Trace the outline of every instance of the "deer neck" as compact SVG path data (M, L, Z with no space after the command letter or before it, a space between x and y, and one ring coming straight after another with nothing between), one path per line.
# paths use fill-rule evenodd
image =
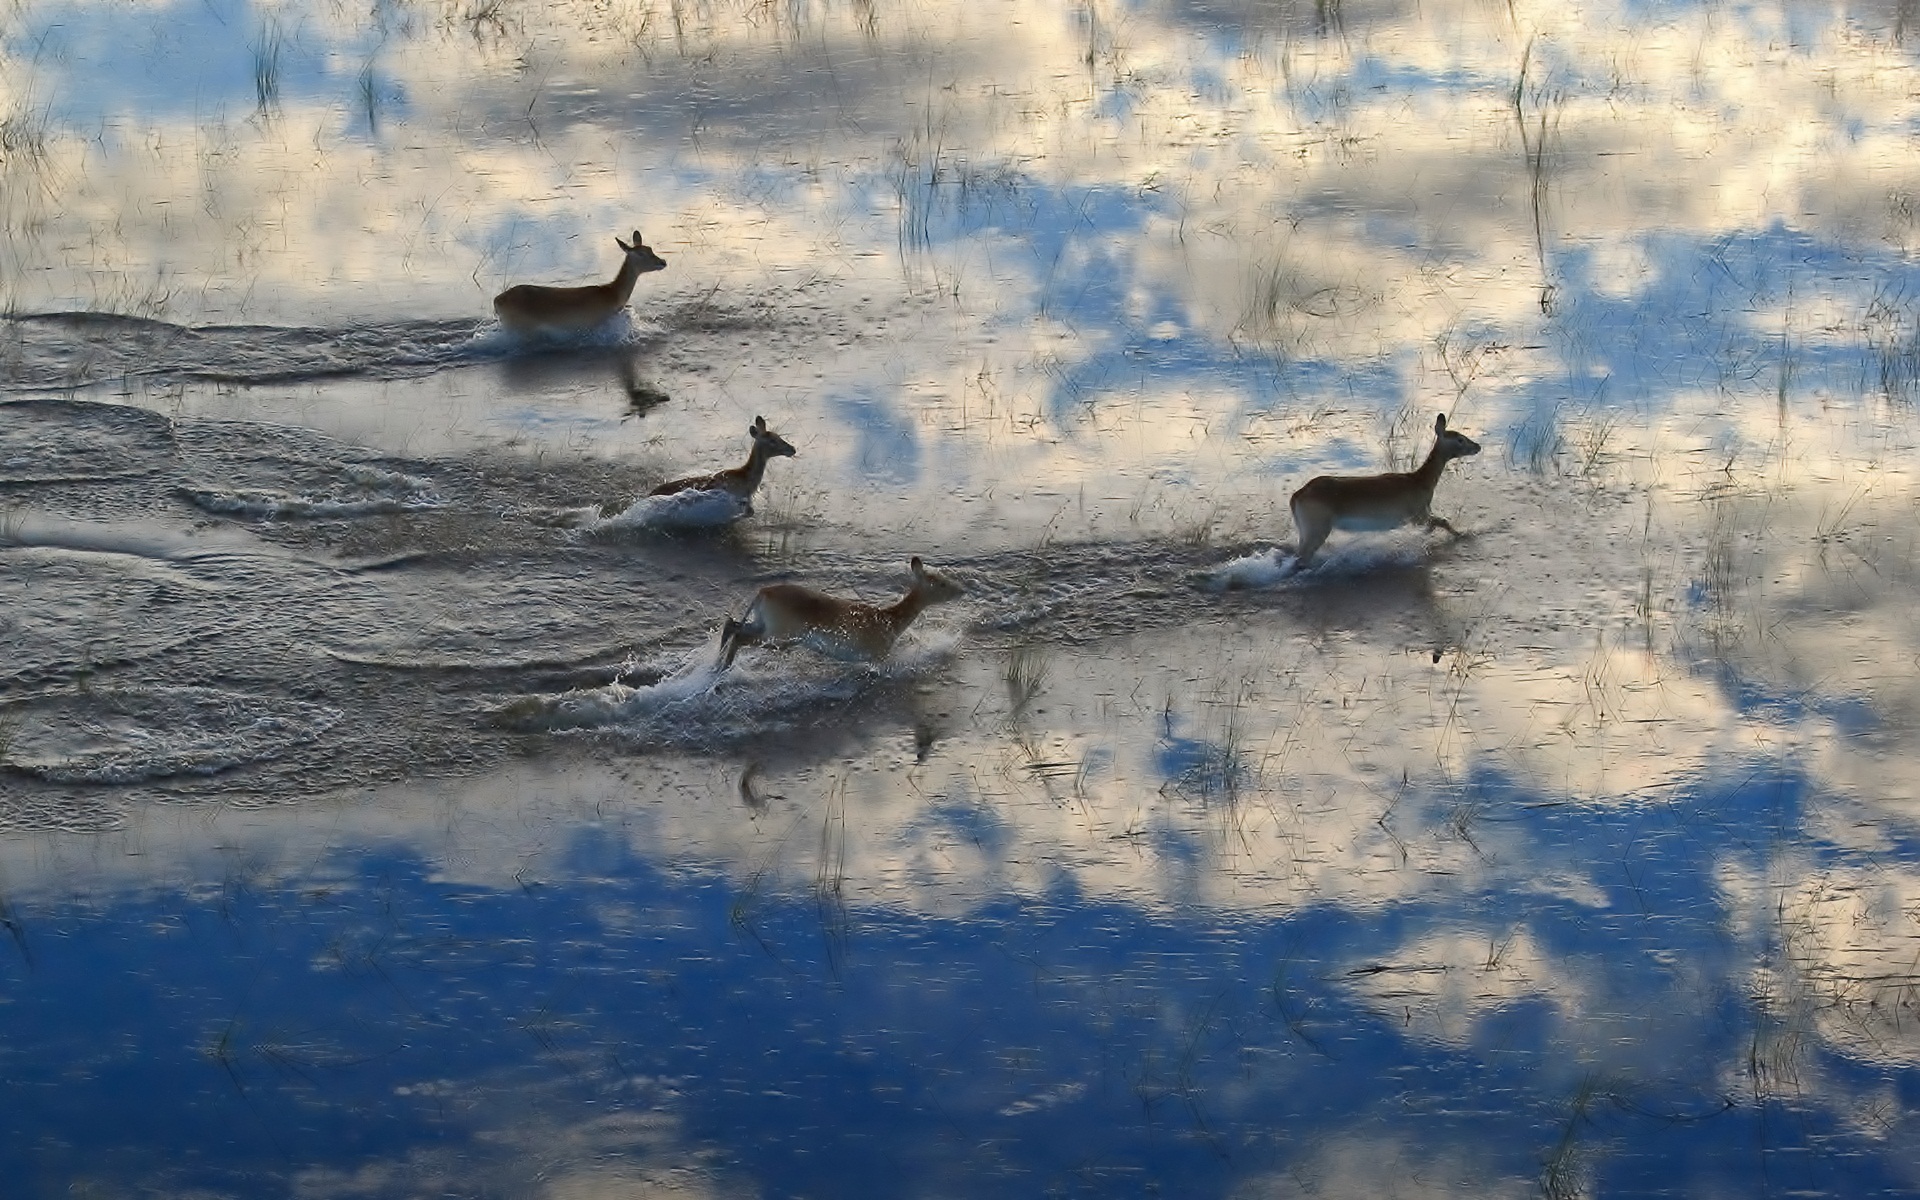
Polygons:
M638 258L632 254L627 254L615 279L607 285L617 303L625 304L629 299L641 272Z
M760 487L769 458L767 454L757 442L750 453L748 460L740 467L735 469L735 474L743 480L749 493Z
M1436 441L1426 458L1412 474L1429 496L1434 491L1451 456L1443 454L1441 444Z
M912 588L895 603L880 610L896 636L908 626L929 603L924 591L918 584Z

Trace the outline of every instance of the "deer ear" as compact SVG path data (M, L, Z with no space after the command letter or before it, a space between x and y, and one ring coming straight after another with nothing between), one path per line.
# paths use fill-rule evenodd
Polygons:
M921 558L916 555L911 558L910 563L910 568L913 574L917 578L922 578L925 574L924 566Z
M1436 434L1440 434L1446 432L1447 428L1447 422L1445 414L1439 414L1436 416L1435 429Z
M631 253L634 248L623 241L616 235L616 245L621 249L623 253Z
M766 432L767 424L763 416L757 415L753 424L753 428L756 433Z
M639 230L634 230L632 236L633 246L636 248L644 247L644 240Z

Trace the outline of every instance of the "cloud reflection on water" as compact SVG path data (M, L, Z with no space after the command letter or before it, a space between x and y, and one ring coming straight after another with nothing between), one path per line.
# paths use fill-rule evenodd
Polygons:
M1104 1166L1240 1189L1374 1194L1431 1165L1436 1195L1523 1191L1562 1129L1603 1131L1581 1177L1654 1188L1912 1180L1898 1097L1909 1084L1913 861L1912 393L1916 383L1912 62L1876 17L1816 6L1269 8L943 5L705 8L626 6L292 12L272 106L253 67L266 11L30 5L9 19L13 62L57 24L56 52L9 77L10 129L38 137L0 164L10 306L25 311L84 307L197 321L365 322L384 312L476 315L505 281L604 276L610 235L639 222L675 262L637 309L683 317L646 349L673 406L629 427L576 404L597 383L516 362L420 388L304 393L309 419L441 447L587 437L610 458L662 438L686 462L730 454L742 413L780 402L821 491L792 501L825 546L914 539L973 552L1171 534L1196 542L1281 535L1284 491L1313 471L1409 462L1427 414L1442 409L1504 451L1448 478L1440 497L1476 540L1347 545L1306 585L1220 600L1208 619L1067 648L981 630L953 666L907 682L909 712L852 718L853 736L767 763L750 810L734 762L622 753L617 733L521 773L260 814L134 808L118 833L8 839L5 886L37 932L104 906L98 971L169 907L210 925L208 880L269 892L290 912L329 888L363 904L391 877L428 924L478 905L471 942L538 943L555 928L515 906L551 877L574 940L472 1026L537 1047L701 1041L743 1079L775 1052L812 1064L756 1098L734 1082L636 1101L655 1118L580 1124L577 1094L499 1153L590 1160L617 1146L674 1162L725 1148L742 1177L832 1179L784 1123L843 1102L847 1073L906 1089L931 1061L942 1107L1030 1157L985 1165L870 1091L847 1118L876 1137L910 1128L890 1165L940 1181L1063 1179L1075 1166L1049 1149L1095 1132ZM1741 1106L1700 1144L1746 1145L1783 1109L1815 1140L1848 1131L1834 1175L1750 1159L1663 1177L1658 1112L1717 1118L1726 1096ZM454 1061L366 1101L424 1124L432 1095L485 1093L496 1069L552 1077L534 1051L441 1046ZM365 1168L315 1167L312 1191L385 1195L452 1171L383 1144ZM189 105L122 54L143 32L193 38L209 62ZM450 641L436 584L379 625L394 658ZM587 1001L534 996L595 972L593 945L659 924L668 948L634 948ZM705 954L726 963L638 1026L609 1014ZM192 1060L230 1010L175 1002L156 1041ZM284 400L205 388L134 398L226 417ZM420 978L496 965L406 940ZM1484 1141L1457 1094L1517 1095ZM246 1086L268 1090L288 1041L256 1039ZM578 1058L583 1093L627 1087L627 1069ZM378 943L370 907L317 947ZM192 996L226 999L222 961L204 956ZM704 303L743 313L761 299L764 324L701 324ZM285 960L280 1003L301 1016L302 960ZM478 1112L462 1128L481 1141L517 1119ZM368 1029L410 1031L417 1018L369 1008ZM12 963L24 1003L59 991ZM1583 1126L1590 1078L1615 1108ZM380 424L391 401L432 430ZM470 434L443 404L484 413Z

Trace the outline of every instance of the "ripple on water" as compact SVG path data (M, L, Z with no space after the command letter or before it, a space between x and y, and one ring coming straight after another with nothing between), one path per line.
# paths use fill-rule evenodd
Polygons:
M170 424L165 417L130 407L57 400L7 402L0 410L0 487L124 478L157 471L172 453Z
M5 761L13 769L54 783L125 784L184 775L210 775L246 764L271 760L292 748L318 739L344 716L340 710L286 699L192 687L154 687L94 690L31 698L0 707L0 719L8 728Z
M143 556L142 549L158 556L163 550L141 540L141 531L107 530L102 537L123 534L124 551L94 551L57 546L15 548L7 552L0 574L0 690L37 686L60 679L165 656L169 652L235 628L240 623L231 611L221 611L219 591L170 563ZM68 531L27 527L24 537Z
M240 384L342 377L403 378L498 355L507 349L488 342L485 324L471 319L398 321L339 328L249 325L189 326L111 313L63 312L0 318L0 336L12 351L0 377L0 387L18 391L74 387L123 378L203 380Z

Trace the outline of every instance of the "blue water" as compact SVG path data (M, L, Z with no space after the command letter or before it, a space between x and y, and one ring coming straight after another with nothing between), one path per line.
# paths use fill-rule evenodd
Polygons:
M1596 1195L1903 1194L1907 1183L1878 1140L1836 1119L1803 1086L1911 1096L1913 1071L1807 1046L1776 1057L1769 1040L1808 1032L1755 989L1750 969L1786 953L1772 933L1745 934L1713 875L1730 859L1763 872L1806 801L1801 781L1783 776L1611 813L1543 806L1492 778L1472 785L1505 844L1538 864L1589 863L1604 894L1587 903L1441 886L1404 903L1241 913L1142 909L1080 894L1070 882L945 919L851 901L826 880L795 894L650 862L604 831L574 832L553 876L502 888L437 882L430 864L392 846L337 850L296 878L229 878L81 902L31 901L11 906L5 971L4 1172L29 1194L54 1194L63 1182L250 1195L294 1194L302 1174L385 1164L376 1194L413 1194L440 1168L481 1195L532 1187L520 1150L567 1169L640 1148L592 1125L671 1111L673 1140L661 1157L726 1190L771 1195L1021 1194L1225 1195L1266 1176L1339 1184L1329 1149L1357 1142L1366 1159L1417 1175L1442 1170L1481 1194L1530 1189L1562 1170ZM1396 973L1430 981L1435 967L1405 961L1407 944L1455 930L1484 939L1490 959L1519 937L1572 967L1580 997L1499 1004L1457 1041L1423 1038L1393 999ZM1473 972L1455 965L1450 984L1474 992Z

